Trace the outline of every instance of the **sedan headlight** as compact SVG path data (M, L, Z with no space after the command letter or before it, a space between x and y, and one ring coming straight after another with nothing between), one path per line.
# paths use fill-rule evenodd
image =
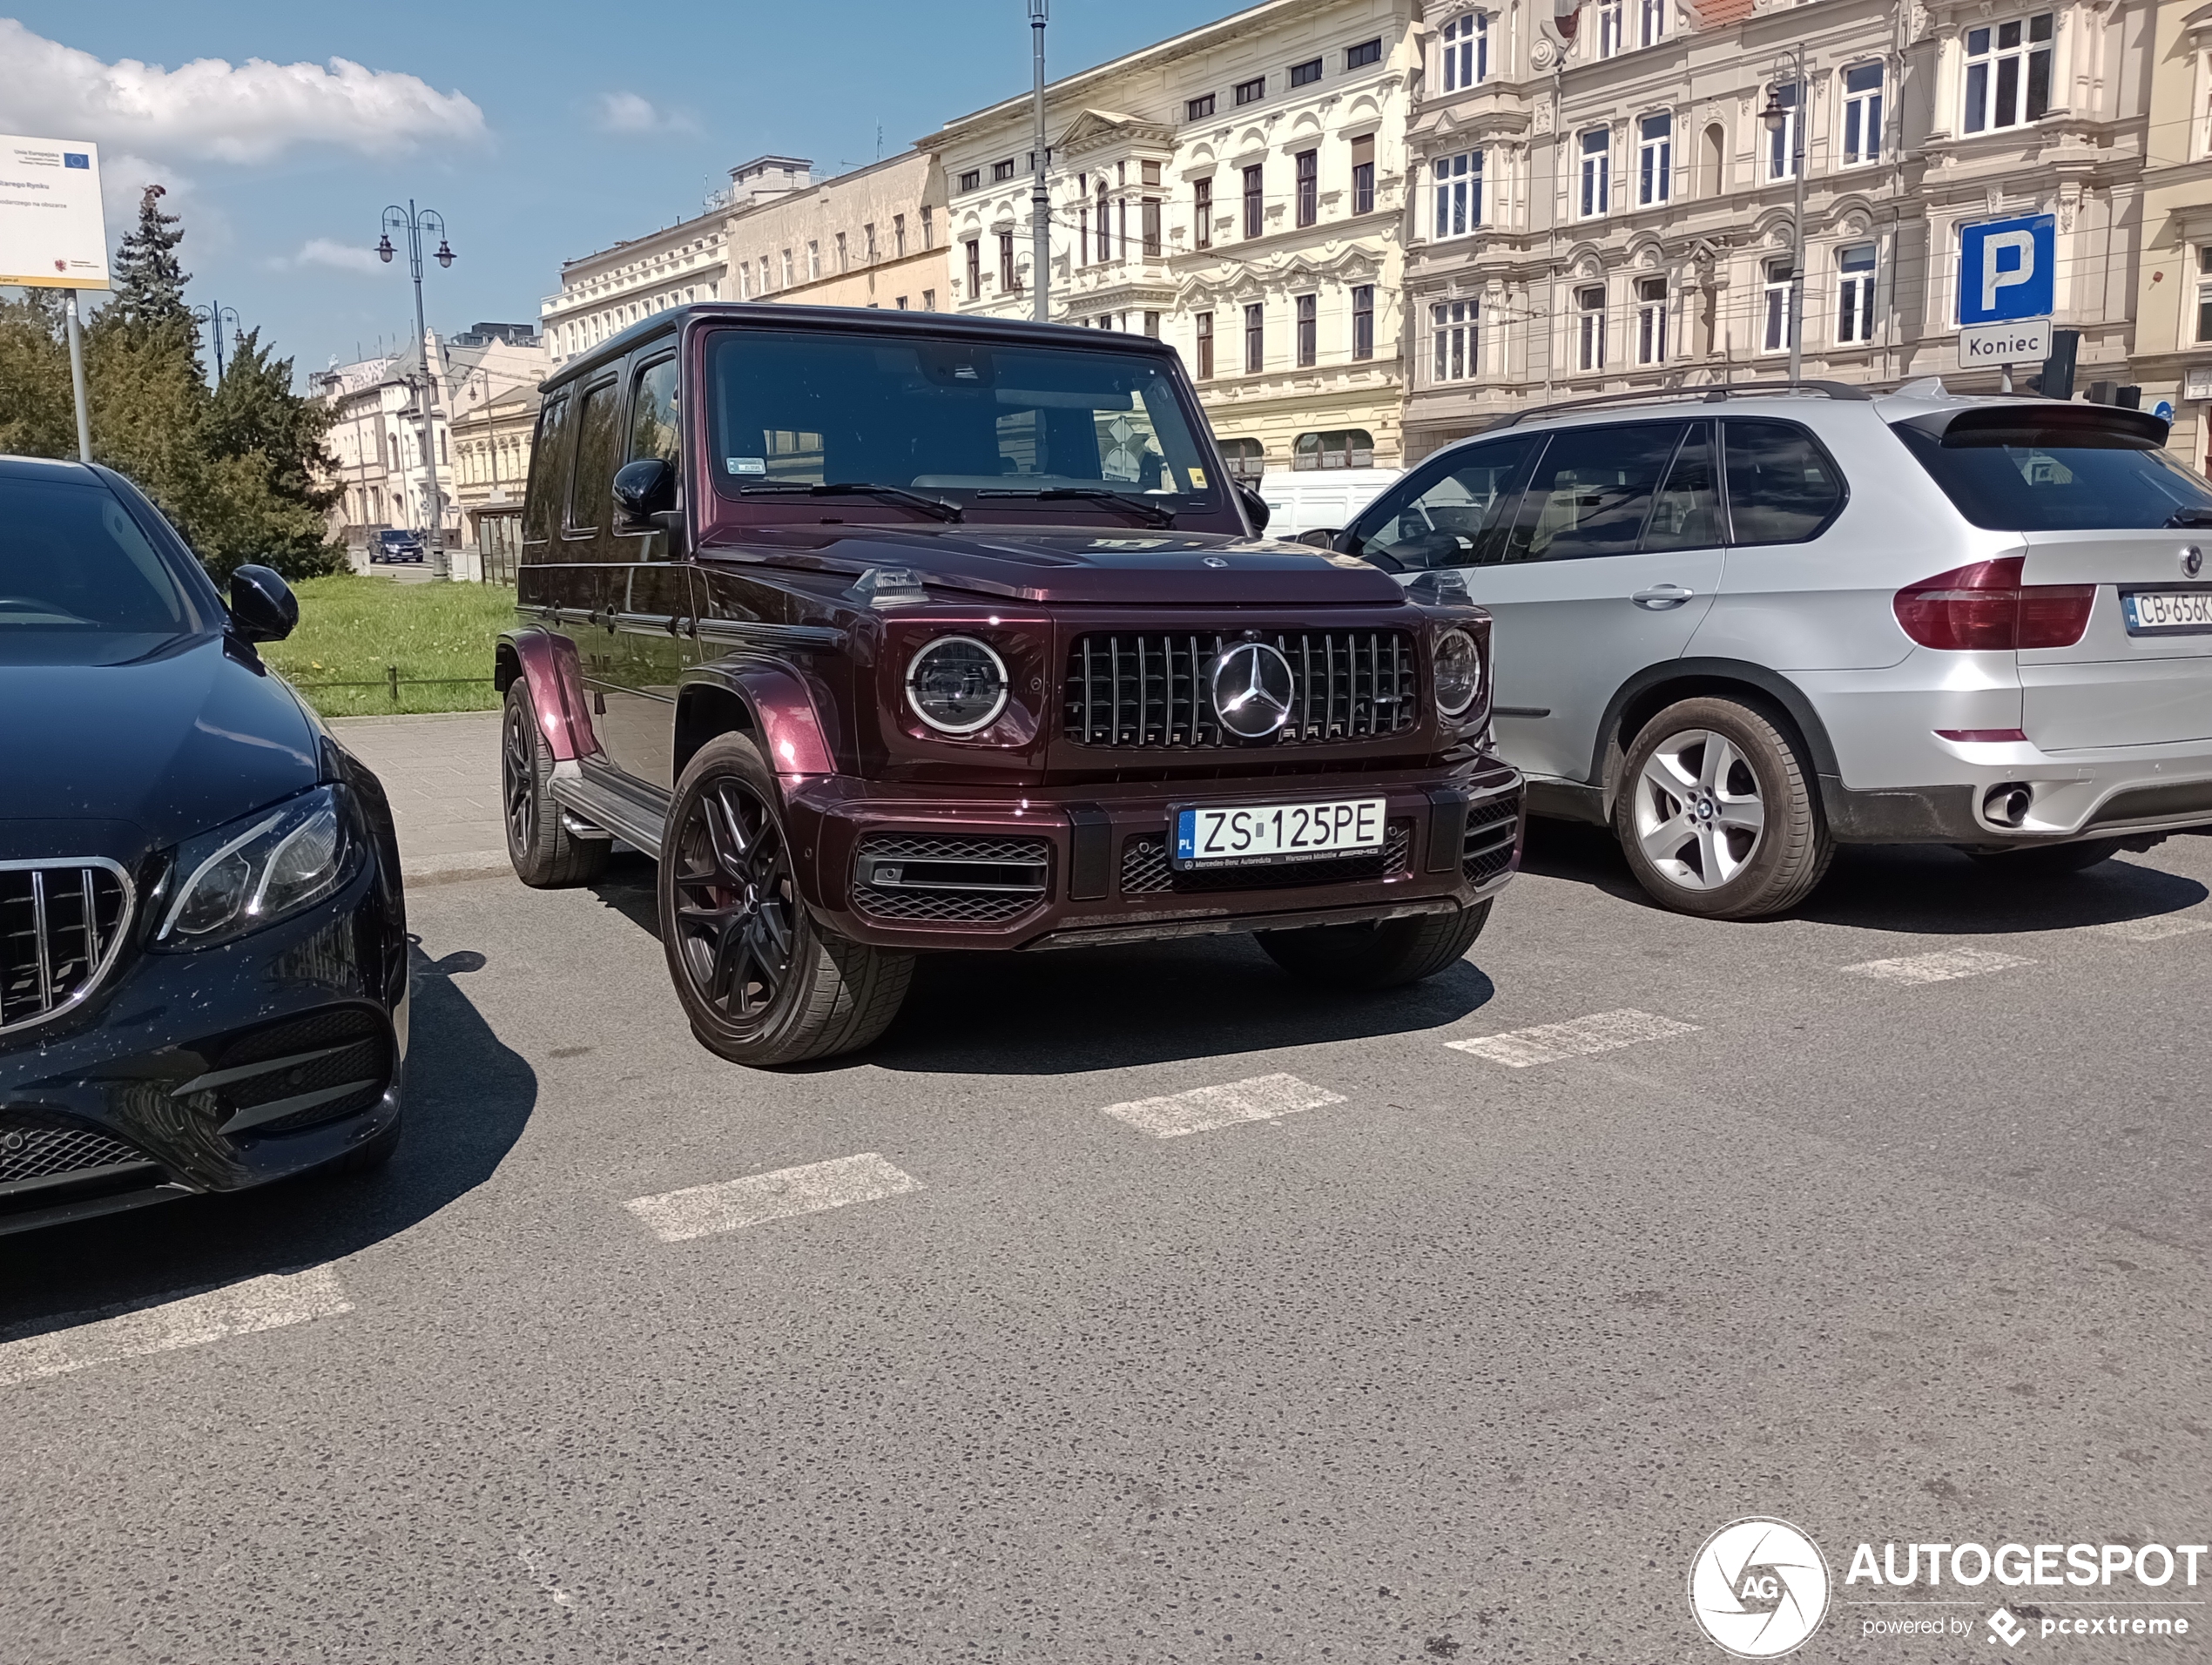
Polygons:
M173 948L199 947L230 940L296 913L333 893L354 870L359 841L354 834L351 808L340 787L326 785L181 845L173 872L180 877L155 936L157 946Z
M1434 657L1434 693L1439 711L1447 718L1458 718L1472 706L1480 691L1481 671L1479 651L1472 637L1464 630L1453 629L1442 635L1437 642Z
M953 735L972 734L991 725L1005 709L1009 698L1009 680L1004 662L988 644L970 637L949 636L934 639L915 654L907 669L906 682L908 704L923 723L940 732Z

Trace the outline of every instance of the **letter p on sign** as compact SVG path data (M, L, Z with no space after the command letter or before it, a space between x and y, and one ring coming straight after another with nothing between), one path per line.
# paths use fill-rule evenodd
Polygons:
M2046 213L1961 227L1958 319L1962 327L2049 317L2054 311L2055 286L2055 217Z

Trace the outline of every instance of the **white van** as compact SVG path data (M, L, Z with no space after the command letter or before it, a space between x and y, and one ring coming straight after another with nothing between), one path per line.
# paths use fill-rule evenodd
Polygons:
M1384 468L1301 470L1264 475L1258 490L1271 513L1266 530L1269 536L1292 540L1312 530L1332 534L1346 527L1379 495L1402 476L1400 470Z

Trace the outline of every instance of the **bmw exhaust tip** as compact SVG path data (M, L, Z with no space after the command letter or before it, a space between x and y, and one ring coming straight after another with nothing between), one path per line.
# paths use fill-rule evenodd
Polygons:
M2023 826L2033 801L2032 789L2024 783L2003 783L1989 788L1981 802L1985 819L1995 825L2014 829Z

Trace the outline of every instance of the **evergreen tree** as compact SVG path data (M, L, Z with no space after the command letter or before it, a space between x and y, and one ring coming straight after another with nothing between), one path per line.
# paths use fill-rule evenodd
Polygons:
M47 456L74 456L76 443L73 404L57 292L32 287L17 300L0 300L0 454Z
M185 286L191 280L175 252L184 235L179 217L161 212L159 203L166 187L149 183L143 191L138 226L122 239L113 267L114 285L111 298L103 315L112 315L115 322L137 326L182 326L190 329L193 322L184 299Z

